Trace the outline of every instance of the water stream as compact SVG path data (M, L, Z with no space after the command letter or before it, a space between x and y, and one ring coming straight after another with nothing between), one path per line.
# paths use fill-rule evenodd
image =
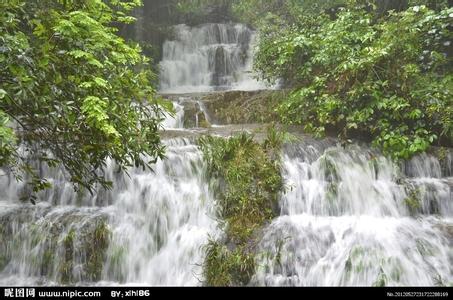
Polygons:
M191 102L202 115L211 124L211 118L197 96L179 95L175 105L176 114L163 122L166 135L173 132L171 137L163 138L167 148L167 158L158 162L153 172L131 168L128 174L117 173L114 162L109 162L105 174L115 184L112 191L97 190L93 195L74 191L63 170L39 166L40 174L54 184L52 188L39 194L37 206L19 200L27 193L27 186L2 172L0 179L0 285L51 285L63 283L97 285L202 285L203 248L210 235L215 237L219 230L215 215L215 203L202 155L190 133L227 135L233 131L256 129L256 125L208 128L204 131L183 128L187 111L184 103ZM282 153L283 173L287 187L280 200L281 214L264 229L258 245L257 270L250 285L336 286L341 285L432 285L453 283L453 155L448 152L442 162L430 155L421 155L400 166L364 146L353 145L343 148L331 140L318 141L306 139L285 148ZM160 87L162 93L184 93L226 90L258 90L266 87L254 80L250 73L255 33L243 24L206 24L195 27L175 26L176 39L164 44ZM197 118L193 127L199 127L201 121Z
M114 189L107 192L100 190L94 195L79 195L72 190L69 183L64 180L65 174L60 170L43 170L44 176L54 183L53 188L40 195L41 202L36 206L21 203L15 196L21 194L24 186L5 176L0 177L0 232L2 240L0 262L0 285L54 284L61 283L162 285L199 285L201 280L202 247L206 242L209 234L215 235L216 227L213 211L213 200L209 188L209 182L205 175L205 164L197 147L188 139L167 140L167 158L157 163L153 172L136 169L129 170L129 176L116 172L114 164L110 163L105 174L114 184Z
M404 174L399 166L365 147L352 146L347 148L316 143L311 145L304 144L293 146L283 154L283 171L288 190L281 197L281 215L268 226L259 245L259 269L252 282L256 285L289 286L358 286L387 285L419 286L453 284L453 184L451 172L442 172L439 161L432 156L423 155L407 163L406 169L411 170L410 174ZM414 194L418 204L413 210L406 202Z
M160 65L161 69L160 78L161 82L160 87L162 93L179 93L202 92L221 90L255 90L264 89L265 85L253 79L251 72L252 66L253 50L256 37L255 33L246 26L241 24L206 24L195 27L191 27L184 25L177 25L174 29L176 35L175 40L166 41L163 46L163 60Z

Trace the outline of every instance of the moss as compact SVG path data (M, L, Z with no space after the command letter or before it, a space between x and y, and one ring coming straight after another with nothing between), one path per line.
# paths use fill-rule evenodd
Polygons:
M436 149L435 154L436 156L441 162L446 160L449 152L447 148L443 147L440 147Z
M51 265L55 258L54 257L54 253L53 249L46 249L43 253L41 265L41 274L49 274L51 270Z
M276 247L275 262L277 266L282 267L282 251L285 241L281 239L279 239L276 243Z
M199 140L200 147L208 164L208 174L217 179L217 185L212 189L218 192L219 217L223 222L223 228L226 237L223 243L211 241L207 248L207 255L204 265L204 275L207 285L214 286L237 285L246 285L255 271L255 260L254 247L257 231L278 214L278 196L284 186L280 171L280 164L277 153L282 143L277 140L277 134L268 132L268 138L261 144L255 141L250 134L242 133L228 139L212 137L204 137Z
M403 273L403 269L401 261L398 257L388 257L385 261L386 266L388 266L390 270L388 273L388 277L391 281L392 282L400 282Z
M96 225L95 229L86 241L91 244L87 245L88 252L87 250L86 272L89 280L94 281L99 281L101 277L104 263L106 258L106 253L108 246L110 240L111 234L110 230L106 221L99 221Z
M286 98L287 91L256 91L252 92L234 91L230 91L228 92L211 94L204 97L204 100L209 111L213 113L216 117L217 121L223 124L236 124L259 123L268 123L274 121L281 121L275 110L282 99Z
M429 244L426 240L420 239L416 239L416 247L419 253L424 257L430 256L434 256L435 255L435 251L433 246Z
M338 172L336 168L335 162L333 157L332 157L327 154L323 154L325 155L320 158L320 166L324 173L324 177L327 182L337 182L339 181L339 177Z
M199 127L202 128L210 128L211 126L211 125L206 119L202 119L204 120L199 121Z
M408 191L408 195L404 200L404 202L409 211L412 216L418 214L422 205L420 197L420 191L417 189L412 189Z
M385 287L387 284L387 277L385 273L382 268L381 268L378 276L376 280L373 284L374 287Z
M72 276L73 265L72 261L66 261L62 263L59 268L60 279L60 283L65 284L63 285L69 284L73 282L73 274Z
M41 229L39 226L35 224L31 224L28 228L27 230L29 231L32 238L31 237L30 245L32 248L37 246L42 240L43 238Z
M83 251L83 260L81 266L83 270L83 280L92 282L99 281L101 277L111 233L105 220L98 220L93 226L79 232L74 229L70 229L59 245L59 250L58 254L62 256L58 268L58 277L61 284L71 284L75 282L74 274L75 246L76 242L81 247L79 250ZM49 271L56 258L55 254L57 247L50 244L46 249L43 256L43 266Z
M65 249L68 250L72 249L75 238L75 230L73 229L71 229L66 236L63 241Z
M401 260L397 257L387 257L386 253L381 249L373 247L365 247L357 245L350 250L348 258L345 263L345 279L349 279L353 276L357 276L361 274L366 275L370 271L376 270L374 268L379 268L378 274L372 284L374 286L381 287L400 282L403 271Z
M360 273L364 271L365 267L367 267L365 262L364 261L364 256L370 255L368 253L363 247L359 246L354 246L350 251L348 258L345 263L345 267L346 275L348 276L352 273Z
M74 244L76 233L74 229L71 229L66 236L63 241L63 260L59 267L60 280L62 284L68 284L73 282L73 274L74 248Z
M330 182L327 184L326 193L326 199L331 203L333 203L338 197L338 183L334 182Z
M8 260L4 255L0 255L0 271L1 271L5 268L8 263Z
M452 166L451 158L453 153L451 148L443 147L432 147L430 150L430 154L434 155L438 160L441 166L441 168L443 176L448 177L453 175L452 173L451 175L453 164Z
M119 282L124 282L126 279L122 271L122 264L127 253L127 251L126 247L122 246L115 246L112 250L111 255L109 258L109 273L114 276L115 280Z

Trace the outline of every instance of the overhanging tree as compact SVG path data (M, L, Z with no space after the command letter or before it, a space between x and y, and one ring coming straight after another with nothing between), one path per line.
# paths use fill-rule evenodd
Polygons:
M128 12L141 4L139 0L130 1L114 0L9 0L0 2L0 167L6 169L30 181L35 192L48 186L29 162L30 158L54 166L62 164L76 188L83 187L92 190L96 183L108 188L111 184L105 180L102 171L108 158L114 159L122 171L131 166L148 167L164 154L164 148L160 141L158 130L164 113L163 104L156 96L150 83L155 75L149 70L147 57L143 56L138 45L127 44L123 39L117 36L113 24L133 22L133 18L128 16Z

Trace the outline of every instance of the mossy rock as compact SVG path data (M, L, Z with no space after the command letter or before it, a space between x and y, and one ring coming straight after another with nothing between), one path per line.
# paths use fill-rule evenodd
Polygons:
M337 171L334 159L326 154L324 156L320 158L320 166L323 171L325 180L330 183L338 182L340 178L339 179L338 171Z
M453 149L444 147L438 147L432 152L437 159L438 159L441 166L442 175L446 177L450 177L453 176Z
M419 189L412 187L407 187L406 190L407 196L404 200L404 204L405 204L410 214L413 216L418 214L421 213L422 203L421 196L421 192Z
M122 269L125 256L127 255L127 248L124 246L114 246L109 257L109 267L108 272L114 276L113 280L120 282L125 282L126 278Z
M217 180L218 185L215 189L218 193L219 216L225 233L224 241L210 241L206 248L206 256L203 266L205 283L210 286L226 286L247 285L255 272L256 243L258 234L265 225L278 215L277 204L279 195L284 187L278 161L273 155L281 144L269 139L261 143L256 142L252 135L242 133L228 139L209 137L204 137L199 140L200 146L208 163L208 173Z
M374 287L385 287L387 285L387 281L388 281L387 277L385 273L381 268L377 279L376 280L373 284Z
M88 278L92 281L99 281L101 277L104 263L106 259L106 253L109 243L111 236L111 232L106 221L97 222L94 232L91 234L86 242L90 244L86 246L88 249L87 254L86 267L86 271Z
M282 99L286 97L287 91L229 91L227 92L220 92L209 94L203 97L203 101L209 113L214 119L217 124L238 124L265 123L276 122L281 120L275 110Z

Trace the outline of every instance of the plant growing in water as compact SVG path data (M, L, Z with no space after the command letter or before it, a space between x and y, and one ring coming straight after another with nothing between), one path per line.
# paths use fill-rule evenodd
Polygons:
M252 134L242 133L227 139L209 136L199 139L200 147L208 164L208 173L218 179L219 217L225 233L225 241L210 241L206 247L207 256L204 265L204 274L207 285L218 286L247 285L255 269L254 249L255 238L261 228L268 222L278 215L278 208L277 204L278 196L283 187L283 182L280 172L280 162L277 154L283 142L283 135L277 132L273 126L268 131L268 136L264 143L260 144L254 140Z

